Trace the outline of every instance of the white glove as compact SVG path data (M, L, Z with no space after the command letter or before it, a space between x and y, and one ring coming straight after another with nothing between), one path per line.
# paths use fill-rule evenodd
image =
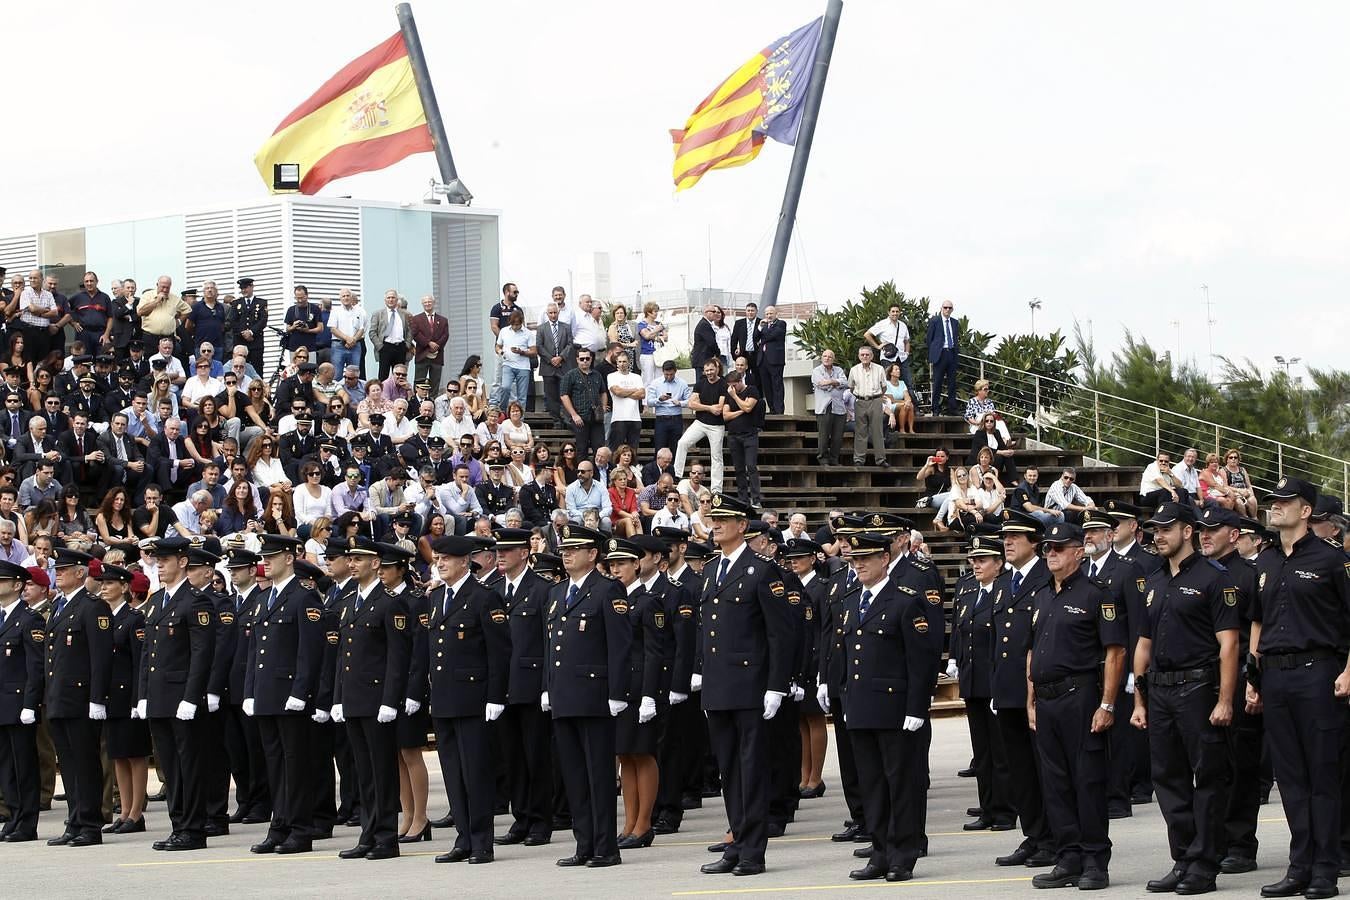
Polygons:
M549 700L549 693L545 691L541 693L540 704L541 711L548 712L552 709Z
M825 684L818 684L816 691L816 699L823 712L828 713L830 708L828 686Z
M411 698L405 698L404 709L406 715L411 716L417 713L421 706L421 702Z
M672 691L669 694L669 701L670 705L677 705L688 700L689 694Z
M1135 694L1135 675L1132 673L1128 673L1124 690L1128 694Z
M655 699L649 696L643 696L640 702L638 719L640 724L644 724L655 718L657 712Z
M397 716L397 710L390 706L382 705L378 708L376 719L379 724L388 724L393 722Z
M693 673L691 676L691 692L696 692L701 690L703 681L702 677L700 673Z
M955 660L949 659L947 664L946 671L947 677L953 680L959 680L959 671Z
M36 715L34 710L25 708L21 710L20 717L21 724L26 725L32 725L36 724ZM136 711L134 708L133 713Z
M140 699L135 708L139 719L144 720L148 720L148 701L144 699Z
M310 719L317 724L324 724L330 722L330 713L322 709L315 709L315 710Z
M219 711L221 698L218 694L207 693L206 697L208 712L213 713Z
M306 705L304 701L294 696L288 696L284 706L285 711L290 712L299 712L304 710Z
M805 698L805 691L794 683L789 685L789 696L795 701L800 701Z
M910 732L916 731L924 725L924 720L921 718L907 715L904 720L903 725L903 730Z
M102 721L107 719L106 705L97 703L90 702L88 708L88 718L91 720Z
M494 722L502 715L505 709L505 705L488 702L485 706L485 722Z
M995 701L991 698L989 705L990 710L995 716L998 714L998 710L995 704Z
M345 722L345 718L342 704L336 704L331 708L330 713L331 719L335 722L340 724Z
M617 701L612 699L607 701L609 710L611 717L615 717L622 713L628 706L627 701Z
M770 720L774 718L780 708L784 693L769 690L765 692L763 700L763 719Z
M191 721L195 716L197 705L186 701L180 701L175 714L177 719L183 721Z
M245 715L249 717L253 717L255 713L255 702L254 698L246 698L241 705L242 710Z

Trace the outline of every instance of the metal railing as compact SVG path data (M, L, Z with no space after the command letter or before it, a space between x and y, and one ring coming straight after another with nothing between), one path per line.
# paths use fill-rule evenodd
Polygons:
M977 379L986 378L991 382L991 397L1001 415L1039 442L1077 451L1105 465L1147 465L1161 451L1169 451L1175 463L1189 446L1199 449L1201 469L1208 451L1224 456L1225 451L1236 447L1255 487L1268 491L1280 477L1291 476L1306 480L1327 491L1350 497L1350 462L1273 439L1068 382L982 360L963 360L958 370L958 392L968 398Z

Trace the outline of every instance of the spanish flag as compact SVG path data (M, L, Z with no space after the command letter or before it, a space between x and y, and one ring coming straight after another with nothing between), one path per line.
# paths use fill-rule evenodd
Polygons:
M301 175L301 194L314 194L331 180L358 173L385 168L414 153L433 151L433 143L402 34L396 34L348 64L282 121L255 156L255 166L271 190L274 163L299 163Z
M670 131L675 150L674 177L677 192L693 186L708 170L741 166L757 157L766 135L791 146L794 142L824 20L818 19L778 40L749 59L697 106L682 129Z

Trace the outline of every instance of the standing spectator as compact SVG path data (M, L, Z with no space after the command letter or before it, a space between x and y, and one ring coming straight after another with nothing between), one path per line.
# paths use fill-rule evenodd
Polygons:
M88 353L97 353L105 349L111 349L112 299L98 287L98 276L93 271L87 271L82 278L82 290L70 299L70 307L75 323L75 338L83 342Z
M847 391L847 376L843 369L835 364L835 354L831 349L824 349L821 355L821 364L812 370L812 381L814 406L818 427L816 460L823 465L838 466L847 412L842 397Z
M777 306L768 306L765 310L765 316L760 332L761 370L759 380L768 414L782 414L784 410L784 373L786 353L787 324L778 317Z
M318 308L309 304L307 288L303 285L297 285L294 290L294 304L285 312L284 323L287 334L283 342L284 348L293 354L297 349L304 348L307 352L307 357L315 354L316 335L324 328Z
M847 383L855 401L855 418L853 452L853 462L857 467L865 464L869 442L877 465L887 469L890 464L886 458L882 427L883 423L882 396L884 392L884 374L880 366L874 365L872 348L865 346L858 349L859 363L851 368Z
M559 396L562 377L573 365L574 348L571 324L561 320L560 308L556 302L550 301L546 308L546 321L542 322L536 330L536 347L538 352L539 370L542 379L546 411L555 423L562 425L562 410Z
M694 371L701 371L704 362L711 358L720 358L722 354L718 342L715 324L717 308L711 304L704 307L703 316L695 326L691 354L691 363Z
M1061 512L1066 520L1073 523L1081 522L1083 513L1090 509L1096 509L1095 504L1076 483L1076 470L1071 467L1066 467L1057 481L1047 489L1044 504L1047 510Z
M422 297L421 302L423 313L412 318L411 329L416 365L415 376L418 381L426 380L435 388L440 386L444 360L444 349L449 337L448 320L435 311L436 303L434 296L429 294Z
M925 341L928 351L928 357L932 371L932 415L940 415L943 409L941 397L944 381L947 393L944 412L953 416L957 410L956 391L956 375L961 335L959 322L952 318L953 305L950 300L942 301L939 315L933 316L928 323Z
M607 332L608 339L610 344L617 343L623 354L628 356L630 363L630 369L634 372L638 371L638 352L640 344L637 324L631 321L627 307L621 303L617 303L612 306L613 321Z
M1234 447L1226 452L1223 474L1230 491L1230 497L1234 502L1234 509L1241 516L1256 518L1258 508L1253 483L1246 469L1241 466L1240 452Z
M675 460L675 472L677 477L682 476L689 450L705 437L708 441L711 460L712 478L711 488L714 492L721 493L723 478L723 445L725 437L725 426L724 415L728 402L725 382L721 379L721 364L719 360L708 360L703 367L704 377L698 381L687 405L695 411L695 419L678 442Z
M667 330L665 325L658 321L659 305L653 301L648 301L643 306L643 319L638 323L639 337L639 352L640 372L644 384L650 383L656 376L656 368L654 357L656 349L664 344L667 338Z
M724 372L730 368L732 357L732 328L725 322L725 310L719 306L714 306L714 331Z
M582 294L579 299L580 308L573 324L573 341L578 350L583 347L591 349L594 355L604 351L609 343L607 333L602 320L603 311L600 304L596 303L590 295Z
M384 308L372 316L368 329L372 345L376 351L378 360L378 380L383 381L387 378L390 370L396 366L402 366L406 375L406 362L412 346L411 330L406 311L400 307L398 292L390 288L384 294Z
M192 334L191 345L201 347L205 344L216 345L223 345L225 337L226 317L226 307L220 302L216 282L208 280L203 283L201 300L192 304L185 321ZM220 374L213 370L212 376Z
M608 444L612 449L624 445L638 446L640 440L641 424L641 403L646 394L642 378L631 367L631 355L620 351L615 357L617 370L607 376L607 389L610 395L612 412L608 436Z
M241 294L227 313L227 329L233 341L247 347L248 362L258 374L265 370L263 331L268 322L268 302L254 293L254 278L244 277L236 281Z
M608 406L608 395L599 373L593 369L594 351L587 347L577 351L577 368L569 371L564 375L560 387L560 398L568 424L574 435L577 459L584 459L590 456L594 449L604 443L604 419Z
M369 318L363 307L358 304L355 294L348 288L342 288L339 292L340 306L331 312L328 324L332 338L330 342L330 360L336 371L342 372L346 378L347 366L352 365L356 366L355 375L358 381L363 371L365 338Z
M692 393L688 384L678 377L676 362L667 359L662 365L662 379L649 381L646 385L645 404L654 411L654 431L653 444L658 451L664 448L673 453L683 429L683 409Z
M131 279L123 279L120 288L115 288L111 298L110 327L111 347L119 362L127 356L129 345L135 333L136 321L132 309L135 298L135 282Z
M178 322L184 319L190 311L190 307L179 295L172 292L172 279L165 274L157 279L155 288L147 290L142 296L136 311L141 319L144 335L157 341L166 338L173 342L176 338L176 330Z
M566 291L561 285L555 285L550 292L550 301L557 306L559 314L559 321L574 331L578 312L577 304L567 305Z
M736 359L736 370L728 376L726 384L727 407L724 417L736 479L738 499L756 508L762 505L761 482L758 470L759 432L763 428L765 403L760 391L748 381L748 364L743 356Z
M23 346L23 358L26 363L39 363L46 357L49 345L48 326L61 318L56 301L52 294L44 288L41 270L35 269L29 274L28 285L23 288L17 304L20 330L24 337Z
M902 310L900 304L891 304L888 309L888 316L871 327L864 335L864 339L876 352L881 365L889 369L892 364L900 365L902 379L912 394L913 388L913 378L909 363L910 349L910 335L907 325L901 318Z
M757 376L760 366L761 338L760 334L762 322L758 315L758 305L752 302L745 305L743 318L736 321L731 331L730 360L734 361L738 357L745 357L750 366L749 371Z
M501 390L496 402L502 408L512 401L525 405L528 399L528 388L532 375L531 360L538 355L534 332L524 327L524 313L517 307L510 314L508 327L500 330L497 336L496 347L501 359Z

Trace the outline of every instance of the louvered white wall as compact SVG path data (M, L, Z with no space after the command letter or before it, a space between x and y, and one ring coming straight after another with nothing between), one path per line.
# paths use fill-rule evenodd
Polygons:
M484 294L482 280L482 223L469 217L442 218L433 218L433 278L441 312L448 318L450 336L446 354L447 368L460 365L470 353L484 354L482 339L482 322L486 315L482 298L492 293ZM491 371L491 366L485 366L485 372Z
M292 286L302 284L307 286L312 304L327 298L335 303L339 289L348 288L359 293L361 281L361 209L353 207L307 206L297 204L291 207L292 263Z
M214 281L221 296L236 294L236 261L235 216L233 209L185 216L184 222L185 240L185 280L188 287L200 288L205 281Z
M35 234L21 236L0 238L0 265L7 269L6 282L3 287L8 287L8 279L16 275L27 276L28 272L37 267L38 241Z
M241 208L236 211L237 271L239 277L253 277L256 295L268 300L269 324L281 328L285 309L290 301L290 289L285 283L283 216L283 208L279 205ZM264 339L266 372L258 373L269 380L275 370L278 358L279 337L274 333L266 330Z

